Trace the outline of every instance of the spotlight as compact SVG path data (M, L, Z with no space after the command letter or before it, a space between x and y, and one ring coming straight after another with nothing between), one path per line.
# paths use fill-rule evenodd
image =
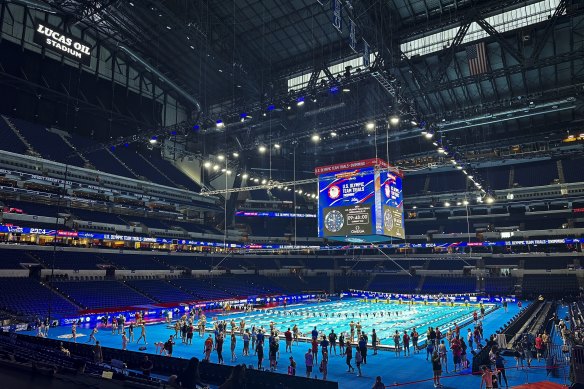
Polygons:
M261 153L265 153L266 151L266 147L262 145L260 145L258 149L259 152Z
M238 158L239 157L239 153L237 152L233 152L232 156L235 158Z
M459 170L462 170L463 169L462 166L458 165L455 167Z
M297 101L297 106L301 106L304 105L305 99L303 96L302 97L298 97L296 101Z
M315 141L315 143L320 141L320 136L317 134L313 134L315 135L312 135L311 139L314 143Z
M417 206L415 205L411 208L413 209L417 209Z
M254 181L256 183L260 182L259 181L259 179L258 178L254 178L253 182Z
M248 174L246 173L245 172L242 176L243 179L247 179L248 178Z
M336 137L337 135L337 133L333 131L330 133L331 137Z
M450 202L446 201L444 204L445 207L450 207L451 203L450 205Z
M220 170L222 171L221 172L225 173L226 171L226 169L224 168Z
M205 161L207 162L204 162L203 166L206 168L210 168L211 167L211 163L209 161Z
M487 196L486 199L486 203L488 204L492 204L494 202L494 198L490 196Z
M365 127L366 127L367 130L373 130L375 127L375 123L373 122L368 122Z
M213 168L214 171L218 171L220 169L219 165L214 165Z
M467 206L468 204L469 206L469 201L468 200L464 200L463 203L463 205Z
M412 126L417 126L418 124L416 121L412 120L411 123Z
M216 121L216 126L217 128L221 128L225 126L224 125L223 121L219 119L219 120Z
M158 137L154 136L148 141L152 144L156 144L157 142L157 138Z
M277 143L275 145L274 143L274 148L279 149L282 147Z
M394 126L397 126L399 124L400 120L401 119L397 116L392 116L390 119L390 124Z
M217 154L217 159L220 161L224 161L225 158L224 155L220 154L218 156Z
M265 180L264 178L261 182L262 185L265 185L267 182L266 178Z
M350 92L350 89L348 88L343 88L342 91L343 92L345 93Z
M433 133L429 132L428 131L425 135L426 138L429 139L433 138Z
M298 192L298 194L302 194L303 193L302 189L299 189Z
M455 204L458 206L462 205L463 204L459 201Z
M287 110L291 110L291 106L287 106Z
M229 175L233 174L232 173L232 171L230 170L226 170L226 174Z

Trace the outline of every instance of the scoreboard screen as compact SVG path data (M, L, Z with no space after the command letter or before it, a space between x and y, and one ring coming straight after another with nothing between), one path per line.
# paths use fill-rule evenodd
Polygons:
M319 175L318 185L319 195L318 229L320 237L351 242L373 242L386 240L390 237L404 238L403 213L402 180L402 174L380 159L372 159L316 168L315 172Z

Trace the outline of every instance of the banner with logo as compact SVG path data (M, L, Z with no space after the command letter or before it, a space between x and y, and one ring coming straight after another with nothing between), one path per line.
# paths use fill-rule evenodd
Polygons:
M91 57L91 45L80 38L75 37L70 33L64 31L54 26L50 25L43 20L37 19L35 22L35 31L33 39L34 42L52 51L88 66L90 65Z

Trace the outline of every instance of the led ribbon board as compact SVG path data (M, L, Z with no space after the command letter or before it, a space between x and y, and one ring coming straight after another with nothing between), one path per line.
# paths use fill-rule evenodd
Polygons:
M317 167L314 172L318 177L318 237L349 242L377 242L387 240L391 237L403 239L405 237L403 217L402 174L398 169L392 167L380 158L369 159L327 166Z

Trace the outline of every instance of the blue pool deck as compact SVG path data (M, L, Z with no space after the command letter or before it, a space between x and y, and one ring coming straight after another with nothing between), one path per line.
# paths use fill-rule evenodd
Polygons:
M229 322L233 317L239 325L240 316L248 317L246 327L263 325L269 332L269 322L274 321L278 330L284 331L296 322L301 332L308 333L314 326L328 334L332 326L336 332L349 331L348 323L353 320L352 315L361 313L361 324L368 335L374 327L379 333L383 345L392 345L387 336L397 330L411 329L414 325L418 326L420 335L424 334L427 326L444 322L451 325L472 314L472 309L442 306L414 307L410 310L405 305L378 303L363 303L356 300L345 300L286 307L287 314L283 314L284 309L280 308L252 312L217 315L219 319ZM362 365L362 377L346 372L345 358L333 353L329 358L328 379L339 382L339 387L345 389L371 388L377 375L381 375L385 385L401 384L406 388L433 388L431 363L426 360L425 350L407 357L397 355L391 351L379 351L377 356L369 349L367 365ZM545 362L534 360L530 369L515 369L515 360L511 357L505 357L510 388L516 385L547 380L562 384L567 382L568 368L562 368L558 378L546 377ZM308 348L307 342L293 345L292 353L285 353L285 342L281 340L278 370L285 375L290 355L298 362L297 375L305 375L304 356ZM483 321L484 333L487 337L503 325L519 310L516 304L510 304L507 314L502 308L492 310ZM460 373L444 373L442 383L445 388L479 388L481 378L470 375L470 368ZM179 339L175 346L173 356L180 358L203 357L203 343L205 338L194 334L192 345L182 344ZM148 346L144 353L156 353L154 343L167 340L174 330L168 328L165 323L147 325ZM257 365L257 357L251 355L246 357L242 356L243 341L238 336L236 349L237 361L231 362L229 339L225 340L223 356L227 364ZM96 337L104 347L121 348L121 335L113 335L108 327L100 330ZM69 342L70 327L51 328L50 337ZM90 329L82 326L78 330L78 343L87 342ZM129 350L138 351L139 346L135 342L128 345ZM449 371L453 371L452 358L449 358ZM217 355L212 353L211 362L217 362ZM445 334L447 325L438 324ZM265 359L263 366L268 369L270 363ZM320 374L315 367L313 373L320 379ZM211 323L213 318L209 316L207 328ZM467 334L466 326L460 334ZM135 331L135 340L139 335L139 331ZM364 317L365 312L369 313L369 318ZM378 314L383 310L384 316ZM394 311L400 311L398 316ZM388 316L387 311L393 312Z

